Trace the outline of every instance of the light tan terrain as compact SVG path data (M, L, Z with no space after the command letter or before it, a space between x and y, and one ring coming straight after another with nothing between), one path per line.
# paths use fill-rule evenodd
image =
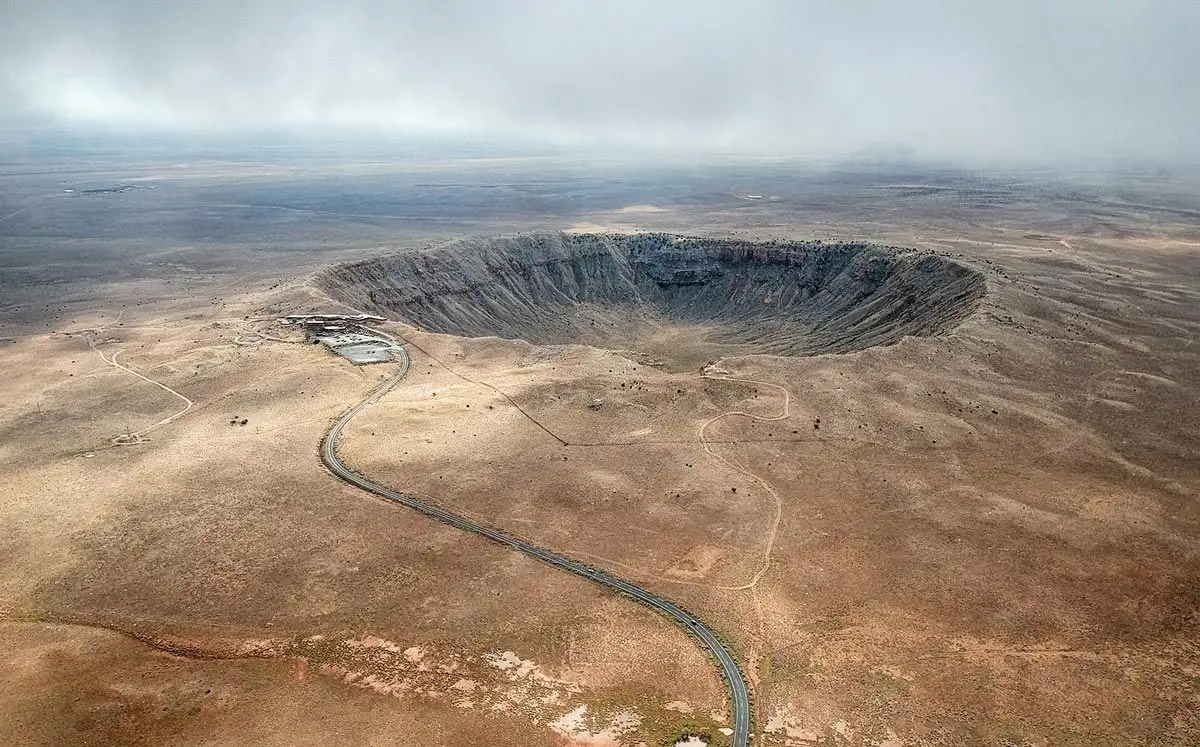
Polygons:
M758 238L848 236L944 252L987 276L988 297L955 332L842 355L717 357L694 330L657 329L680 365L658 366L644 353L436 335L394 322L385 328L410 343L410 376L347 427L341 456L373 479L609 570L692 609L730 640L755 688L756 745L1193 745L1200 735L1200 267L1195 216L1088 206L943 207L933 199L904 202L893 190L853 209L813 201L602 211L539 227L604 226ZM717 672L686 634L631 601L345 486L322 469L316 447L330 421L391 371L391 365L355 367L270 320L285 312L337 307L307 280L311 269L362 249L267 271L245 282L225 276L136 305L106 293L0 349L0 738L23 744L176 744L655 745L703 732L719 745L728 714ZM193 402L185 413L182 399L110 363L115 360ZM113 438L140 430L145 442L116 446Z

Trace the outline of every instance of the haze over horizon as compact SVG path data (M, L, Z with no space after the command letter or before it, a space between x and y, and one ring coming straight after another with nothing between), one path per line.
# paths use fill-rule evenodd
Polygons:
M201 4L51 0L0 6L0 126L222 135L264 131L448 137L518 143L540 142L563 148L649 148L821 156L880 149L940 158L1126 158L1193 159L1200 155L1200 3L1157 1L926 3L911 9L884 2L667 2L650 5L623 0L604 4L534 0L506 3L357 0L339 3L218 0Z

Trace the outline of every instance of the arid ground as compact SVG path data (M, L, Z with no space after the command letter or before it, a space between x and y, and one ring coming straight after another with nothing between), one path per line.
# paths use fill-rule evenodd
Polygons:
M867 164L839 167L733 162L704 167L564 163L549 159L454 159L291 168L246 157L211 160L7 162L0 225L0 740L15 744L663 745L693 733L721 745L729 716L718 671L683 631L628 599L350 488L323 470L316 447L330 422L394 369L390 364L356 367L274 321L284 313L351 309L322 280L332 264L436 249L465 236L658 231L719 239L863 241L924 251L980 273L987 293L954 325L853 352L776 356L714 342L713 330L651 318L589 346L443 334L392 320L383 329L407 342L413 366L406 380L347 427L341 456L373 479L610 571L692 609L733 646L753 686L757 745L1196 745L1200 729L1200 179L1189 173L1108 172L988 174ZM137 189L86 194L84 190L129 184Z

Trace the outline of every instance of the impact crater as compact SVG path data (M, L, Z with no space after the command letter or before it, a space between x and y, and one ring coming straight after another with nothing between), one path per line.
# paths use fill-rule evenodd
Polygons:
M376 257L330 268L318 278L323 290L343 303L430 331L469 337L495 336L540 344L582 344L637 353L660 360L673 369L693 368L720 356L758 353L791 356L852 352L897 342L905 337L945 334L973 312L987 291L983 275L968 267L932 253L861 242L755 242L733 239L694 238L665 234L533 234L502 238L463 240L421 252Z

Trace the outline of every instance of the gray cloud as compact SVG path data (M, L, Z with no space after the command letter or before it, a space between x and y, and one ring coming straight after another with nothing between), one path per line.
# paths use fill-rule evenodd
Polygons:
M0 117L187 131L311 127L422 134L455 134L592 146L649 146L819 154L897 143L935 156L1200 155L1200 3L1183 0L1027 0L895 3L878 0L779 2L507 0L503 2L420 0L137 2L130 0L44 0L0 6Z

